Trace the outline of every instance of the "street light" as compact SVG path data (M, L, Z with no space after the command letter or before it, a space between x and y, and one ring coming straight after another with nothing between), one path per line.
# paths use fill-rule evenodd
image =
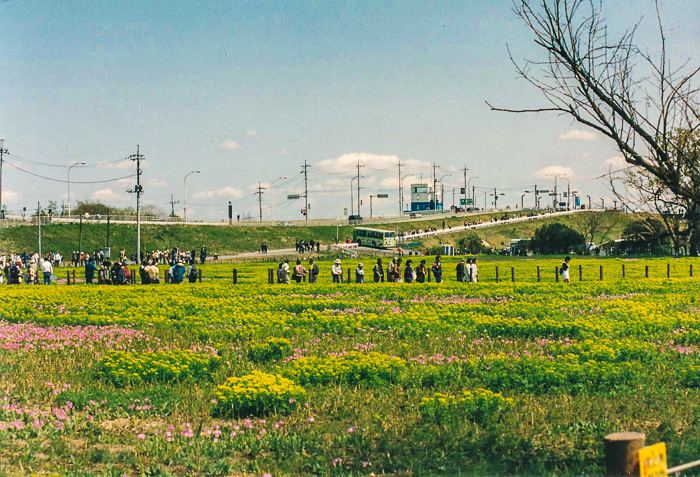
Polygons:
M199 170L193 170L185 175L184 180L184 199L185 203L184 210L184 220L186 224L188 220L187 217L187 180L188 176L195 173L198 174L202 171Z
M270 186L271 192L271 200L272 218L273 226L274 224L274 219L275 221L274 214L274 183L280 180L285 180L289 178L286 176L282 176L272 181L272 182Z
M522 194L521 197L521 210L524 209L524 198L526 194Z
M558 207L558 205L556 202L558 198L557 193L557 178L567 175L563 173L558 173L560 174L547 174L547 176L552 177L554 177L554 181L555 181L554 185L553 202L554 207L555 211Z
M68 187L68 218L70 218L71 214L71 209L70 188L70 172L73 167L80 165L86 165L86 163L84 162L77 162L68 167L68 177L67 181Z
M451 174L446 174L442 176L441 176L438 182L440 182L441 186L441 192L440 196L441 204L441 210L444 210L444 185L442 181L443 178L453 175ZM435 207L437 210L437 198L435 198Z
M350 215L354 215L354 210L353 185L353 181L359 177L357 176L353 176L351 180L351 185L350 189L351 193L351 211ZM359 215L360 207L359 201L358 203L358 214L356 215ZM359 200L359 189L358 191L358 202ZM363 176L358 176L360 177L365 177Z
M468 196L468 191L470 187L471 180L481 178L478 176L473 176L475 177L470 177L467 183L467 194ZM476 208L475 207L475 193L476 192L472 191L472 209ZM465 206L465 210L467 206L467 204L466 203Z
M567 210L570 210L570 199L571 193L570 184L570 180L566 177L561 177L565 180L567 180Z
M400 201L402 205L402 209L401 213L403 216L403 211L404 197L403 193L404 189L403 183L404 179L410 176L415 176L415 174L411 173L410 174L404 175L400 180L400 191L401 189L400 197Z

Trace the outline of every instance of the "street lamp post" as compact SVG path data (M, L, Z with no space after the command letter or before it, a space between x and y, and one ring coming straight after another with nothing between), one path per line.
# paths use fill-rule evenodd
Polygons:
M186 224L188 220L187 215L187 180L188 176L195 173L198 174L202 171L199 170L193 170L186 174L184 178L184 200L185 204L184 209L184 220Z
M86 163L84 162L77 162L68 167L68 176L67 180L68 188L68 218L70 218L71 214L71 206L70 185L70 172L73 167L80 165L86 165Z
M558 207L557 201L558 199L557 185L557 181L559 177L566 176L563 172L558 174L547 174L547 176L552 177L554 177L554 184L553 203L554 209L555 211Z
M271 200L272 218L273 226L275 221L274 214L274 195L275 197L274 190L274 184L279 180L286 180L288 176L281 176L274 180L273 181L270 186L271 192Z
M354 206L353 187L353 181L357 179L359 178L357 177L365 177L363 176L354 176L351 180L351 188L350 186L351 194L351 211L350 215L354 215ZM358 214L356 215L359 215L360 207L359 200L359 188L358 191Z
M400 181L401 195L400 199L402 204L404 204L404 192L403 194L404 188L403 183L404 179L410 176L414 176L416 174L411 173L410 174L404 175L401 179Z
M570 200L571 194L570 181L567 177L563 177L561 178L567 181L567 210L570 210Z
M442 181L443 178L453 175L451 174L446 174L442 176L441 176L438 182L440 182L441 188L440 200L441 202L441 210L445 211L444 210L444 185ZM437 198L436 201L435 207L437 210Z
M524 209L524 198L526 194L522 194L521 197L521 210Z
M480 178L479 176L469 177L467 184L467 194L469 189L471 181L471 180ZM475 194L473 190L472 195L472 209L476 208L475 207ZM465 202L465 211L467 206L467 205Z

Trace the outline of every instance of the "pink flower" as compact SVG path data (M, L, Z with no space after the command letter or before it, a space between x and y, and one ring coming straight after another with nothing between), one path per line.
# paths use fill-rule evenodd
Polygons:
M315 422L315 418L314 417L310 417L306 419L308 420L306 421L311 422Z
M137 438L142 440L146 438L146 435L142 433L141 433L136 436Z

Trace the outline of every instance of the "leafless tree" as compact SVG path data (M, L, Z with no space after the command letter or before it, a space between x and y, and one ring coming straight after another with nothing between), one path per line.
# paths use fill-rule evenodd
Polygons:
M509 53L519 75L540 91L547 103L542 107L515 109L496 107L488 103L492 110L519 113L553 112L568 116L614 141L630 168L637 169L660 184L664 194L673 196L684 210L691 253L696 254L700 248L700 166L693 151L676 139L684 134L694 138L700 126L698 90L692 83L700 68L690 66L689 61L673 69L666 53L666 41L658 1L656 7L659 37L659 53L655 57L635 44L635 34L638 24L614 39L609 36L602 12L602 0L514 0L514 12L527 25L534 37L534 42L547 53L544 59L518 61Z

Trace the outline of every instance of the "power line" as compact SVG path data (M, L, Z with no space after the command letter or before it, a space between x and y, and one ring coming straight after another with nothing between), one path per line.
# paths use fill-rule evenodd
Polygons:
M58 179L49 177L34 173L9 162L4 161L4 163L18 170L35 177L55 182L64 183L68 183L67 180ZM126 176L110 179L94 181L70 181L71 183L76 184L95 184L111 182L131 178L137 174L131 174Z

